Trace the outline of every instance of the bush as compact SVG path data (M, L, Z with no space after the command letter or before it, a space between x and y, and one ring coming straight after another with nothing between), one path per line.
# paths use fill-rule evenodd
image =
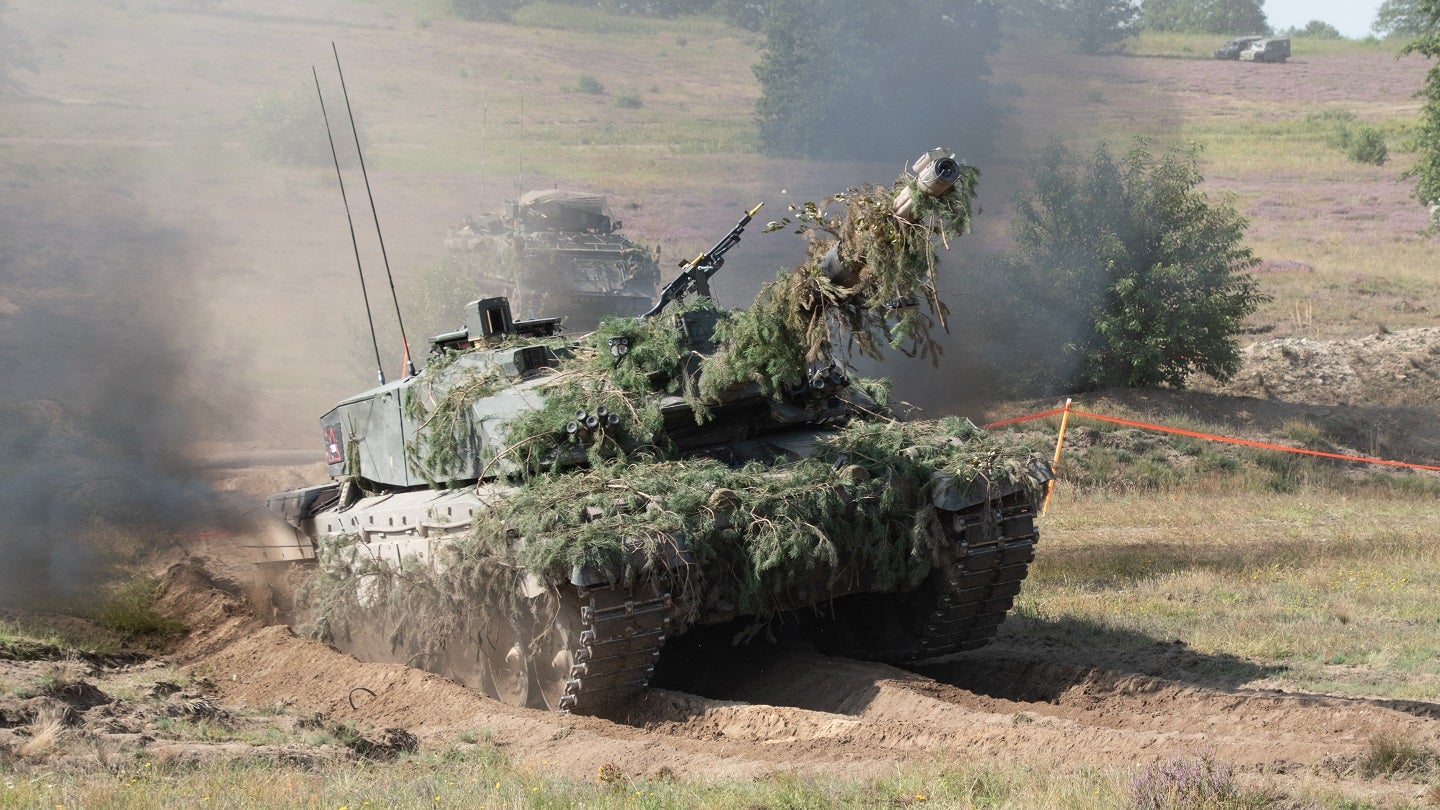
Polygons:
M596 95L603 94L604 90L604 86L599 80L592 76L587 74L582 74L577 81L576 88L579 92Z
M287 93L272 91L263 95L253 110L254 126L252 140L255 150L262 158L285 164L310 166L331 165L334 158L326 134L326 123L313 85L302 85ZM343 146L352 142L347 115L341 110L330 109L330 126L337 154L343 155L342 162L347 162L354 149L345 150Z
M1153 762L1127 784L1127 792L1131 800L1130 806L1139 810L1207 810L1247 806L1242 803L1243 792L1235 780L1233 766L1215 761L1211 755L1197 757L1177 756L1165 763Z
M622 93L617 95L614 102L616 107L631 109L638 109L642 107L643 103L641 97L635 93Z
M1028 373L1037 382L1066 388L1182 386L1197 371L1226 379L1239 368L1240 356L1234 337L1243 319L1267 299L1247 271L1259 261L1241 243L1247 223L1228 201L1212 202L1201 192L1196 150L1175 150L1153 157L1141 141L1118 161L1103 144L1089 163L1082 166L1056 141L1035 162L1030 186L1019 198L1013 228L1017 251L991 260L976 277L977 297L986 300L986 312L966 313L994 334L1008 334L1033 345L1038 367ZM1054 360L1053 346L1065 346L1072 365L1064 366ZM1019 362L1004 370L1012 378L1028 374ZM1002 312L1009 323L992 322Z
M184 628L182 624L155 611L153 601L159 583L154 579L142 577L131 580L114 587L107 598L94 609L93 620L101 627L121 634L129 640L169 637L183 632Z
M1440 763L1440 755L1414 742L1394 734L1379 734L1372 737L1366 753L1357 764L1361 773L1368 778L1387 777L1398 775L1422 775L1436 771Z
M1378 166L1383 165L1388 159L1388 150L1384 136L1376 127L1361 127L1350 140L1347 153L1351 160L1361 163Z

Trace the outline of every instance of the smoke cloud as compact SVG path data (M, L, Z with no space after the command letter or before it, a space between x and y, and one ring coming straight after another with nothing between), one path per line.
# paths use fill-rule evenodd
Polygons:
M0 393L0 607L22 607L40 599L85 597L93 592L115 562L133 558L178 533L216 524L215 503L208 487L191 473L182 448L205 428L193 415L200 409L184 344L177 337L187 294L178 271L192 254L185 236L146 220L100 188L83 195L32 189L10 194L0 205L0 358L8 372Z

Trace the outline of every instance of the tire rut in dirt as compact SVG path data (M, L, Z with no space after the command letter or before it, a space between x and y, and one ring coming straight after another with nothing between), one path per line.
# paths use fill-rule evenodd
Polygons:
M728 653L723 647L699 651L687 659L705 675L688 683L691 694L655 689L618 720L654 732L680 737L752 742L806 751L821 745L861 749L878 756L947 749L962 744L977 755L1026 751L1069 763L1101 763L1120 757L1132 761L1180 750L1206 750L1245 769L1280 773L1295 768L1358 761L1376 738L1393 737L1435 748L1440 740L1434 704L1214 687L1130 672L1106 670L1002 650L968 653L941 664L906 670L883 664L831 657L800 649L763 645ZM682 689L671 671L659 683Z

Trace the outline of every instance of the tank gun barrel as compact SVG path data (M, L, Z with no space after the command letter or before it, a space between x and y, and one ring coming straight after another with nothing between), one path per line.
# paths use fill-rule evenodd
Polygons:
M698 295L709 296L708 279L724 264L724 254L741 241L741 235L748 224L765 203L761 202L747 212L731 230L708 251L702 253L689 262L682 264L683 271L663 289L655 305L639 317L642 321L660 313L669 303L681 299L693 289Z
M942 197L952 189L960 174L960 163L953 154L947 154L944 149L933 149L921 155L911 166L915 188L932 197ZM824 256L820 263L821 272L831 281L842 286L848 286L858 274L859 269L851 266L840 257L840 244L838 240ZM895 215L909 222L916 222L915 198L911 185L907 184L895 197L892 210Z

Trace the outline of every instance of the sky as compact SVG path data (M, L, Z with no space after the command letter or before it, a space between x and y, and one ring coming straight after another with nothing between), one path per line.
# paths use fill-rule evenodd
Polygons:
M1263 7L1272 28L1278 30L1294 27L1302 27L1311 20L1319 19L1336 27L1342 35L1348 38L1363 38L1369 35L1377 10L1384 0L1264 0Z

